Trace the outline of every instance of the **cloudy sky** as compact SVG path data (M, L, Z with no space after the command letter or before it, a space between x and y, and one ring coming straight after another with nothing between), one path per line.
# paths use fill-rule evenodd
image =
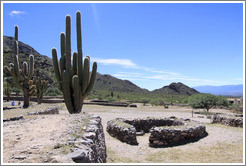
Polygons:
M41 54L51 57L51 48L56 47L59 53L60 48L59 43L59 37L60 33L65 31L65 17L68 13L72 18L72 51L76 51L76 28L75 19L76 11L81 11L82 15L82 29L83 51L84 55L89 55L92 61L98 61L98 72L102 74L109 74L118 78L129 80L141 87L151 90L165 86L173 82L182 82L190 87L205 85L231 85L243 83L243 3L126 3L57 3L3 3L3 35L10 36L14 36L14 26L19 25L19 40L31 46Z

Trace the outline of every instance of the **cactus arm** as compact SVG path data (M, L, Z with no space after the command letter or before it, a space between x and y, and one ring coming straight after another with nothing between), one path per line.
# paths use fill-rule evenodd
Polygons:
M26 79L30 80L33 76L34 72L34 56L32 55L30 55L29 58L30 59L29 64L29 71L28 78Z
M62 33L60 35L60 39L61 53L61 57L65 57L66 51L66 46L65 48L66 44L65 41L66 43L65 39L65 35L66 34Z
M18 27L19 26L15 25L15 40L18 41Z
M25 61L23 64L23 72L26 78L27 78L28 72L28 65Z
M77 39L77 45L78 61L78 71L79 81L80 85L82 85L83 73L82 75L83 65L83 60L82 45L82 41L81 26L81 16L80 12L77 12L76 15L76 23Z
M78 55L75 51L73 54L73 75L77 75L78 71Z
M91 91L93 88L96 78L97 67L97 63L95 61L93 64L93 67L90 80L88 87L85 92L85 96L86 95L91 92Z
M53 66L55 73L55 75L57 79L61 89L62 89L62 84L61 83L62 79L61 81L61 75L59 69L58 61L57 56L57 52L55 48L52 49L52 54Z
M65 50L65 44L66 46L65 41L65 34L63 33L61 33L60 38L61 52L61 56L59 64L60 62L60 76L62 81L63 74L62 74L65 69L66 69L65 66L66 61L65 58L66 53Z
M75 106L74 110L77 112L75 113L79 113L81 111L79 110L80 108L81 97L80 92L79 79L77 75L74 75L72 79L73 88L74 96L74 108Z
M14 41L14 48L13 46L14 51L14 55L18 55L19 54L18 41Z
M88 85L89 79L89 62L90 64L89 59L87 56L84 60L84 67L82 73L83 73L82 86L81 93L84 94L84 92L85 92Z
M4 71L9 74L11 74L11 68L7 66L4 66Z
M71 18L68 14L66 17L66 37L65 35L66 39L66 71L67 69L70 75L71 73Z
M11 74L15 80L16 78L17 80L16 72L15 74L15 70L12 66L11 69Z
M18 76L19 76L19 72L20 68L19 64L18 55L14 55L14 65L15 75Z
M64 70L63 75L63 81L62 79L63 87L63 94L66 106L69 112L70 113L72 114L74 109L73 108L73 103L71 94L70 83L70 78L69 80L70 76L68 70Z

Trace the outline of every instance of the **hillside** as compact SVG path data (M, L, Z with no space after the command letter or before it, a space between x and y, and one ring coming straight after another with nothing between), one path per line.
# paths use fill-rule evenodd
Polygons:
M131 82L127 80L123 80L119 79L107 74L108 75L102 75L98 73L97 72L96 84L95 82L94 90L104 90L118 92L127 92L144 93L149 92L148 90L144 89L141 88Z
M193 88L202 93L210 93L215 95L232 96L243 96L243 85L242 84L238 85L231 85L215 86L198 86Z
M186 85L182 83L178 82L179 83L171 83L170 85L166 86L162 87L164 88L157 89L153 91L152 92L152 93L165 94L169 94L180 95L178 94L186 95L190 95L200 93L194 89L189 87Z

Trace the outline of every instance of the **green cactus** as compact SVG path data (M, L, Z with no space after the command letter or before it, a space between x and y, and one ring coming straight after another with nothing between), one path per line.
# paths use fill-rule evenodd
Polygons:
M47 90L48 86L48 81L41 79L41 77L34 77L32 81L31 79L29 82L30 85L35 85L36 89L35 87L35 95L37 96L37 100L38 104L41 104L42 102L43 97L43 93Z
M29 82L32 79L34 71L34 56L32 55L29 56L30 59L29 64L29 66L27 62L23 62L23 64L20 63L18 59L19 50L18 49L18 26L15 26L15 36L14 47L14 51L13 62L15 63L10 63L10 66L4 66L4 71L12 76L12 80L10 79L6 79L6 80L8 83L13 84L17 86L21 89L22 89L24 96L24 100L23 98L24 103L23 108L27 108L29 106L30 96L32 96L35 92L35 85L30 85Z
M60 37L61 47L61 58L58 64L57 53L56 47L52 49L52 56L54 69L56 77L59 83L60 89L63 93L64 98L66 106L70 114L79 113L81 112L84 100L87 95L93 88L96 76L97 66L96 62L93 63L92 72L89 72L90 59L89 56L86 56L83 63L82 47L81 24L81 15L79 11L76 14L76 18L77 40L77 52L73 52L73 61L71 65L71 18L68 14L66 17L66 34L61 33Z

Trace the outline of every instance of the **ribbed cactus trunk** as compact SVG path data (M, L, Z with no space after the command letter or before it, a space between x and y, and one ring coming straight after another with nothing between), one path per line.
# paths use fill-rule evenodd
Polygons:
M30 96L34 94L35 90L35 85L30 86L29 81L32 79L34 71L34 56L32 55L29 56L30 60L29 61L29 66L27 62L23 62L23 64L21 64L19 63L18 54L19 54L18 47L18 26L15 26L15 33L14 50L13 63L10 63L10 67L6 66L4 66L4 71L12 76L13 80L14 81L12 81L8 79L5 80L11 84L11 85L15 85L22 89L24 97L23 98L24 103L23 108L27 108L29 105L30 100Z
M63 93L64 98L67 109L72 114L81 112L83 104L85 98L91 91L93 87L96 78L97 64L96 62L93 63L92 72L89 72L90 66L90 60L89 56L85 57L83 64L82 46L81 23L81 16L80 12L76 12L76 19L77 41L77 52L74 52L72 62L71 59L71 18L68 14L66 17L66 34L62 33L60 37L61 47L61 57L59 63L57 57L57 51L54 47L52 50L52 57L55 74L57 79L59 83L60 89Z
M29 105L30 99L29 90L26 88L21 89L23 90L24 97L23 102L23 108L27 108Z
M42 103L42 97L37 97L37 103L40 104Z

